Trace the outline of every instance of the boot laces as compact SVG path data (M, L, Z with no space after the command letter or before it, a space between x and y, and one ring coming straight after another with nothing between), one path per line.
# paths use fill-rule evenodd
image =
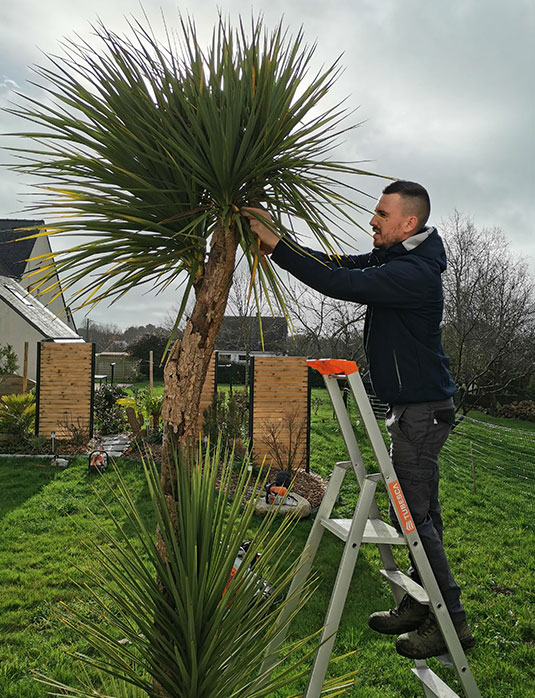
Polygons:
M434 634L437 630L438 626L435 620L432 616L428 616L422 624L417 631L420 636L425 638L430 636Z
M396 616L401 616L405 612L410 609L413 605L413 600L411 596L406 593L401 600L398 606L391 611L392 614Z

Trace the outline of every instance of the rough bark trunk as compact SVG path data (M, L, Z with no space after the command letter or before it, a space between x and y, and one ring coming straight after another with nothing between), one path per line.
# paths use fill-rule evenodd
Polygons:
M166 492L170 494L171 476L174 465L173 450L194 446L198 438L199 404L206 373L226 307L233 276L237 246L237 235L222 223L214 231L209 255L204 268L204 273L194 286L196 302L191 316L188 321L182 339L176 341L172 348L164 370L165 396L162 411L162 418L164 422L164 440L162 458L162 480Z
M173 521L175 508L175 452L187 451L196 446L199 434L199 409L201 393L219 329L223 319L234 272L237 247L237 237L234 230L224 226L222 222L215 230L212 238L210 251L202 275L195 284L195 303L192 314L186 325L182 340L176 341L172 348L164 370L165 395L162 410L164 426L161 479ZM161 556L166 560L168 553L158 530L157 535L157 547ZM173 698L158 683L154 680L154 687L163 698ZM166 590L161 587L167 605L173 603Z

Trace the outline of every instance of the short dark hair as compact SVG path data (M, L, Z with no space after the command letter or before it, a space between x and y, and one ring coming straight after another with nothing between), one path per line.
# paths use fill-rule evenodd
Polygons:
M391 183L384 188L383 194L399 194L409 206L407 211L411 215L415 215L418 219L420 229L424 227L429 217L431 208L429 195L426 189L421 185L414 182L402 180L398 180Z

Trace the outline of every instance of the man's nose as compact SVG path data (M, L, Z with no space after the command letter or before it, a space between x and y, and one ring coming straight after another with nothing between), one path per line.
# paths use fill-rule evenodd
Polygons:
M378 220L378 218L376 214L374 214L370 220L369 223L369 225L373 227L377 222Z

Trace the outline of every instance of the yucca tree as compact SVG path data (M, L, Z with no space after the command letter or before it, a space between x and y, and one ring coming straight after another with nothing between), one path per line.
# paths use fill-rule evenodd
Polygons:
M37 68L43 99L25 97L11 112L37 124L37 130L23 133L28 145L17 150L21 159L16 169L45 178L44 196L37 206L48 217L47 234L87 236L87 240L44 261L51 273L57 269L81 306L119 298L142 282L152 282L157 290L182 281L182 311L192 292L195 300L181 340L173 344L165 368L165 400L162 414L166 427L166 464L171 464L169 445L184 445L195 440L202 386L225 308L239 249L253 271L255 295L270 288L284 310L284 291L268 261L256 267L258 247L240 210L247 205L261 205L271 213L278 230L292 229L299 222L309 229L325 249L334 251L340 223L350 221L361 206L345 196L340 181L364 172L356 167L329 159L329 152L347 129L343 106L321 106L338 74L338 62L311 75L314 47L305 46L302 31L292 38L280 24L272 33L264 29L261 19L253 20L248 30L239 22L236 29L220 17L206 52L200 49L194 22L182 19L178 36L168 30L166 43L160 43L147 23L131 20L129 38L117 35L101 24L96 25L94 41L66 41L62 57L49 56L50 64Z

